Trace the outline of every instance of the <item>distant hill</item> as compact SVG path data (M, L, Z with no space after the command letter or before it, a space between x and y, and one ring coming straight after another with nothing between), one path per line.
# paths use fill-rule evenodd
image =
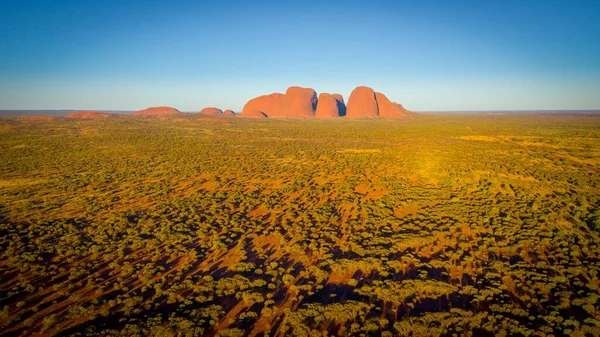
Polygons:
M589 110L471 110L437 111L414 111L423 114L521 114L544 115L559 115L582 116L595 116L600 114L600 110L595 110L591 109Z
M521 114L544 115L559 115L582 116L596 116L600 115L600 110L595 110L592 109L588 110L464 110L442 111L413 111L420 114ZM0 118L35 116L52 116L54 117L65 116L71 113L82 111L77 109L70 110L0 110ZM94 111L117 114L129 115L135 111L131 110L94 110ZM193 113L193 111L181 111L184 113Z
M50 116L65 116L71 113L77 112L82 110L75 109L73 110L0 110L0 117L10 117L33 116L37 116L41 115ZM118 114L129 114L133 111L115 110L93 110L100 112Z

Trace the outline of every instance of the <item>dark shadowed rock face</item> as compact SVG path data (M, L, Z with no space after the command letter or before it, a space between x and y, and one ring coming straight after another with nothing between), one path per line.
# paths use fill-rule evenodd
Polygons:
M70 113L66 115L67 118L76 119L95 119L111 117L117 117L117 115L109 113L106 113L94 111L79 111L71 113Z
M284 102L283 111L281 111L283 117L292 118L307 118L314 117L317 106L317 95L314 89L310 88L304 88L295 86L291 86L286 91Z
M172 107L160 106L158 107L150 107L143 110L137 111L132 113L133 116L159 116L178 115L183 113Z
M326 93L322 93L319 95L317 107L315 114L315 117L320 118L336 118L340 116L339 102L333 95Z
M375 92L370 87L359 86L354 89L350 95L346 109L346 117L353 118L378 117L378 111L377 102L375 96Z
M264 113L262 111L256 110L245 109L240 115L240 117L245 118L267 118L268 116Z
M332 94L332 96L336 99L338 107L339 115L340 116L346 116L346 106L344 102L344 100L341 94Z
M226 117L235 117L235 115L234 111L228 109L223 111L223 116Z
M411 118L411 114L406 110L402 106L402 105L391 102L384 94L378 92L374 95L376 95L377 105L378 103L379 116L383 118Z
M220 116L224 113L223 112L221 109L214 107L206 107L208 108L203 108L199 113L203 115L212 116Z
M285 95L280 93L272 93L274 94L261 96L252 99L246 103L242 110L241 117L245 117L245 115L249 113L253 114L257 111L261 112L267 116L281 117L282 113L284 104L284 99Z

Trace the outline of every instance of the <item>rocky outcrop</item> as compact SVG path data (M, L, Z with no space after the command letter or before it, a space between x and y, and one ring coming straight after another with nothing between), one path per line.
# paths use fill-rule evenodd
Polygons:
M255 111L259 111L271 118L310 118L315 116L315 112L317 105L317 97L315 89L292 86L287 89L285 94L278 93L274 93L270 95L260 96L248 101L242 110L241 117L245 117L248 112Z
M412 118L413 114L405 109L402 105L392 102L382 93L378 92L374 92L370 87L356 87L353 91L349 99L347 107L347 117L352 118L370 118L374 117L389 118L395 118L399 119L406 118Z
M318 98L318 102L315 114L315 117L320 118L335 118L340 117L340 101L333 95L326 93L321 93ZM343 105L343 99L342 102Z
M392 102L383 94L378 92L374 95L376 95L376 100L378 105L379 117L388 118L411 118L411 113L404 109L402 105Z
M348 100L347 108L346 113L346 117L353 118L363 118L378 117L378 108L374 90L368 87L359 86L352 91Z
M132 113L133 116L163 116L176 115L183 114L183 113L172 107L161 106L157 107L151 107L138 111Z
M257 97L247 102L242 111L241 117L251 116L256 117L258 111L270 118L332 118L344 116L351 118L372 118L376 117L389 118L412 118L413 114L405 109L399 104L390 101L384 94L375 92L372 88L363 86L356 87L351 93L346 106L341 95L324 93L320 94L317 100L316 92L312 89L293 86L288 88L285 94L277 93Z
M293 118L306 118L315 117L315 111L317 107L317 95L314 89L310 88L304 88L295 86L291 86L286 91L284 102L283 109L280 113L282 117Z
M221 109L214 107L206 107L208 108L204 108L198 113L200 114L210 116L220 116L224 113L223 112Z
M206 107L208 108L203 108L198 114L215 117L235 117L235 113L231 110L227 110L223 111L221 109L214 107Z
M272 93L274 94L261 96L252 99L246 103L242 110L241 117L256 117L256 111L260 112L264 115L268 117L281 117L283 114L284 101L285 95L280 93Z
M244 110L241 115L241 117L248 118L267 118L268 116L264 113L262 111L256 110Z
M337 101L338 108L339 114L340 117L346 116L346 106L344 102L344 100L341 94L332 94L332 95Z
M79 111L71 113L70 113L66 115L67 118L76 119L95 119L111 117L116 117L117 115L109 113L100 112L94 111Z

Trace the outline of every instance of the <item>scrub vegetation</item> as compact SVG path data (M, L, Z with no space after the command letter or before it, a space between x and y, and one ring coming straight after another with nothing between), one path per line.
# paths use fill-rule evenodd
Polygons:
M0 334L7 336L32 335L121 336L457 336L462 335L485 336L600 336L600 116L520 115L428 115L409 120L261 120L223 119L184 115L165 118L120 117L97 120L44 120L0 119Z

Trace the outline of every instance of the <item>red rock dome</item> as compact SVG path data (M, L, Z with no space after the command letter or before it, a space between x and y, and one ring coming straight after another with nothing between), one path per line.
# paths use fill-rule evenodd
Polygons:
M244 110L240 117L249 118L267 118L268 116L264 113L262 111L256 110Z
M346 108L346 117L353 118L376 117L378 116L378 109L377 102L375 96L375 92L370 87L359 86L354 89L351 93Z
M204 115L211 116L219 116L223 114L223 112L221 109L214 107L206 107L208 108L203 108L199 113Z
M280 93L272 93L274 94L261 96L254 98L247 102L242 111L241 116L244 117L248 113L255 114L256 111L262 112L264 114L269 117L278 117L282 116L285 95Z
M133 116L159 116L176 115L183 114L180 111L172 107L160 106L158 107L151 107L138 111L132 113Z
M320 118L336 118L340 116L339 103L338 99L336 99L333 95L326 93L321 93L318 98L318 102L315 117Z
M378 92L374 95L376 95L377 105L378 103L379 116L385 118L411 118L410 113L403 108L402 105L391 102L384 94Z
M282 117L293 118L309 118L315 116L315 110L317 106L317 95L314 89L310 88L304 88L296 86L291 86L286 91L282 113Z

